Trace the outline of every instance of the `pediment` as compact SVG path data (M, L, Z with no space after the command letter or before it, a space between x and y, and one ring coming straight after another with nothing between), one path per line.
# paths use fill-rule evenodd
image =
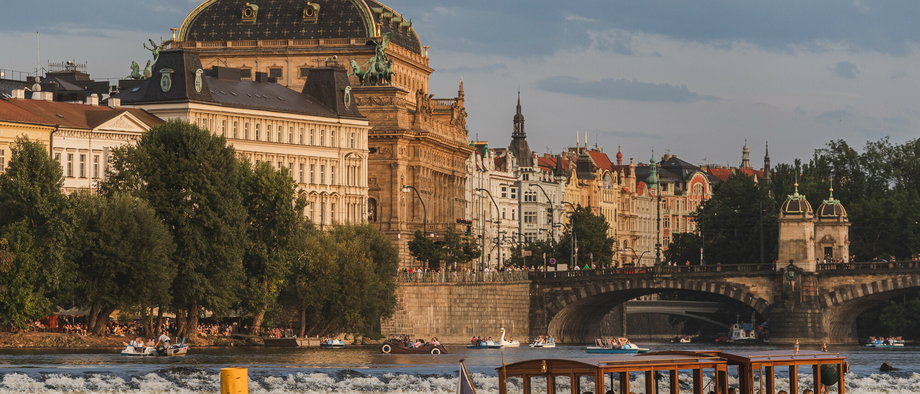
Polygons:
M140 120L129 112L125 111L100 125L93 130L96 131L106 131L129 132L143 133L149 130L150 126Z

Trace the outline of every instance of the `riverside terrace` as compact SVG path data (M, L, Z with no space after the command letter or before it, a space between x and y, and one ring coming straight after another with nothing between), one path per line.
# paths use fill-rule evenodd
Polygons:
M789 367L789 378L786 384L789 393L797 394L799 386L799 369L811 366L813 391L817 393L829 393L836 384L836 393L845 394L846 357L836 353L809 351L794 352L784 351L736 352L707 351L671 351L632 355L612 355L600 358L560 359L537 359L505 364L497 368L500 394L507 394L509 390L509 380L513 378L523 393L542 392L550 394L568 391L572 394L587 393L632 393L631 382L640 378L647 394L659 393L661 373L667 373L667 392L675 394L681 390L680 372L691 372L693 394L708 392L723 394L737 391L743 394L764 393L775 394L777 389L775 374L777 368ZM733 375L736 379L737 384L730 384L729 379Z
M529 294L518 295L529 299L528 322L519 324L520 329L532 336L549 334L566 343L587 343L599 336L600 320L615 307L633 298L670 290L717 295L744 305L770 323L770 338L772 343L792 343L797 339L804 344L857 344L855 317L872 307L876 307L897 296L920 289L920 261L897 261L829 264L818 264L816 272L807 272L792 266L775 266L771 264L615 268L596 270L537 272L445 273L433 272L402 275L400 284L411 285L406 291L425 291L426 284L443 287L452 283L468 286L481 283L483 287L514 283L517 287L529 285ZM495 315L492 321L513 320L511 316ZM472 323L476 332L488 331L493 327L477 327ZM433 323L432 330L445 328ZM434 302L429 291L427 301Z

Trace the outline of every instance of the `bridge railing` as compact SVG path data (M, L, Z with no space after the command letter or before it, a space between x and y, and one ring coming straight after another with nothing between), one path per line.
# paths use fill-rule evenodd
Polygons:
M507 271L503 272L416 272L412 273L406 272L400 272L397 277L397 282L404 283L462 283L485 282L505 282L524 281L529 280L529 271Z
M816 269L820 272L848 272L859 271L863 272L868 271L906 269L920 269L920 261L875 261L873 262L860 262L838 263L819 263Z
M776 270L774 264L771 263L767 264L748 264L726 265L664 266L628 267L610 268L594 270L559 271L539 272L531 272L531 278L536 279L553 279L582 278L602 276L622 276L676 274L707 273L741 273L768 272Z

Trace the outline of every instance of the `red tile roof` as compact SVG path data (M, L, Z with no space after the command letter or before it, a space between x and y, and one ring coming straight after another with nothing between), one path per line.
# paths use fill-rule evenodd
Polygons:
M590 150L588 152L590 156L598 167L604 170L613 171L613 165L606 153L598 151Z
M722 181L727 181L730 176L733 172L731 168L709 168L708 173L713 176L714 176Z
M151 127L163 123L163 120L143 110L131 108L115 108L99 105L91 105L40 100L20 99L10 99L8 100L0 100L0 120L4 121L28 123L84 129L93 129L126 112L131 114Z

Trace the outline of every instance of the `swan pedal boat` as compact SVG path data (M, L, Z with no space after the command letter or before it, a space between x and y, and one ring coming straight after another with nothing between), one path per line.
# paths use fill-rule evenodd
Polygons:
M165 349L162 355L155 347L147 346L141 349L138 349L133 346L129 345L119 353L126 356L181 356L187 354L189 346L185 344L175 344Z
M505 328L501 328L500 330L501 336L500 335L499 345L502 347L520 347L520 342L516 340L510 341L506 341L505 338L506 332Z

